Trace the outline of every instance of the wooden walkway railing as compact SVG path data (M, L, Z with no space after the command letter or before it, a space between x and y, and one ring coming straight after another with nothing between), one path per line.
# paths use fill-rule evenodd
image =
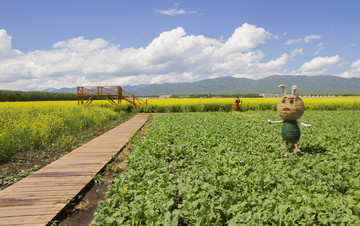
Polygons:
M130 103L135 106L144 105L147 107L147 100L144 100L137 97L133 94L130 93L126 91L120 86L80 86L78 87L77 88L77 94L78 104L84 104L84 100L86 100L85 104L90 104L94 99L99 98L104 98L108 100L111 104L115 105L116 103L113 99L117 99L117 104L120 104L122 99Z
M45 225L57 216L70 200L76 197L80 192L93 178L112 158L144 124L147 120L150 114L138 114L135 117L115 128L94 139L86 144L74 150L66 155L0 192L0 225Z

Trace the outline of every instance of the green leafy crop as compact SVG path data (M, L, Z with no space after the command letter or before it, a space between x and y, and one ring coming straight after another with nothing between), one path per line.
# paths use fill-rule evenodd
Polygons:
M335 224L356 225L360 224L360 134L360 111L307 111L302 118L304 122L312 124L312 128L301 128L302 134L299 142L300 154L290 153L288 158L282 158L285 144L281 137L281 125L267 125L265 120L278 118L277 112L248 112L243 115L223 112L167 114L155 117L145 139L140 142L128 158L128 170L118 176L108 192L109 198L99 203L92 225L118 225L122 224L139 225L242 225L261 225L265 224L284 225L322 225Z

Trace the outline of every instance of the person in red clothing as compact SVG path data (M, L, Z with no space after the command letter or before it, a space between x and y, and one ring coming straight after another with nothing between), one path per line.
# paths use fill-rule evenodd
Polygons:
M240 105L241 101L240 101L239 97L236 97L235 102L236 106L235 107L235 111L240 111Z

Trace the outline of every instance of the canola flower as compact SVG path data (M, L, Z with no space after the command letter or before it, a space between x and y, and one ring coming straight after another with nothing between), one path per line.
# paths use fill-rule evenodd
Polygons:
M14 107L26 107L31 106L31 107L50 106L78 106L77 101L71 100L69 101L33 101L15 102L0 102L0 108L3 107L9 106Z
M343 109L360 110L360 97L341 97L331 98L327 97L325 98L302 98L307 109L312 110L330 110ZM156 105L160 106L181 105L193 105L216 104L228 104L226 105L234 104L234 98L170 98L166 99L148 99L149 106ZM280 98L241 98L242 103L242 107L246 110L260 110L267 107L269 108L263 110L268 110L272 108L276 108L276 106Z
M142 106L136 109L140 112L181 112L224 111L231 111L235 109L235 98L167 98L165 99L148 99L148 107ZM306 110L360 110L360 97L337 97L335 98L327 97L325 98L302 98L306 108ZM241 98L242 103L241 106L241 111L254 110L276 110L277 104L280 98ZM129 104L124 101L119 107L119 110L123 110L129 107ZM100 101L95 104L106 105L106 102L100 102Z
M209 106L217 106L217 110L224 110L229 111L235 108L234 104L235 98L164 98L162 99L148 99L148 108L155 112L158 110L176 110L185 112L190 111L207 111L206 105L211 109ZM313 98L306 97L302 99L307 110L360 110L360 97L335 97ZM241 98L242 103L241 108L243 110L276 110L276 105L280 98ZM20 107L27 106L78 106L77 101L40 101L36 102L0 102L0 108L4 106ZM106 100L96 100L89 106L95 106L111 108L120 111L133 106L131 104L123 100L120 105L113 106ZM141 112L147 112L146 107L143 105L136 109Z
M95 125L101 125L119 118L119 114L109 109L102 108L97 106L85 107L77 106L76 102L60 102L52 101L50 102L24 102L0 103L0 164L9 161L11 157L22 151L29 150L38 149L43 146L55 144L67 149L76 141L74 135L79 132L87 129Z

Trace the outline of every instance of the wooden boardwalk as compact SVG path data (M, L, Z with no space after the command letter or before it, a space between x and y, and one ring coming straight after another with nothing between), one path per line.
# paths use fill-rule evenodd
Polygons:
M69 201L75 197L112 158L144 124L147 120L150 114L138 114L133 118L87 143L18 182L0 192L0 225L45 225L55 217L66 205Z

